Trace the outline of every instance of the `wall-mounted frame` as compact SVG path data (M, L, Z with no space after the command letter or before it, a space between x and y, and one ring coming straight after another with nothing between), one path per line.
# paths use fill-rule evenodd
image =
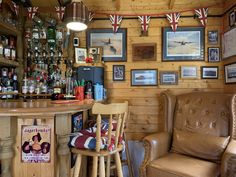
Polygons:
M216 30L211 30L213 31L208 31L208 44L213 45L219 44L218 43L218 38L219 40L218 35L218 31Z
M156 86L158 81L157 80L158 76L158 72L157 69L132 69L131 72L131 86Z
M222 37L222 58L225 59L226 59L232 56L236 56L236 28L233 28L223 34Z
M133 61L155 61L156 59L156 43L138 43L136 44L132 44L132 57Z
M86 34L87 38L87 48L89 48L92 46L98 46L102 47L103 51L102 60L105 61L126 61L127 45L127 29L123 28L119 28L117 32L115 34L112 29L88 29Z
M78 63L86 63L87 53L87 49L85 48L75 48L75 62Z
M124 81L125 79L125 65L113 65L113 81Z
M159 72L160 76L160 84L163 85L178 85L178 72L176 71L161 71Z
M231 63L224 65L225 81L226 84L235 84L236 82L236 62L232 63Z
M201 69L201 78L204 79L218 79L218 66L202 66Z
M234 10L230 12L229 15L229 26L231 27L235 26L236 22L236 12Z
M92 47L88 48L88 56L92 58L93 59L93 63L100 63L101 62L102 54L102 47L94 47L90 46Z
M208 50L208 62L219 62L220 60L220 48L218 47L209 47Z
M204 59L204 34L205 28L201 27L178 27L178 28L175 33L171 28L167 27L163 28L163 44L162 48L163 52L163 61L203 61Z
M181 66L181 78L188 78L193 79L197 78L197 66Z

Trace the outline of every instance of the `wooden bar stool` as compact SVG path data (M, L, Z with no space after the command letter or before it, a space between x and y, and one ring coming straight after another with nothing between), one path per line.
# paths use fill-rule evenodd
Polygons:
M122 167L119 153L123 150L123 137L122 137L124 130L124 126L128 113L128 102L123 103L113 103L105 105L106 104L96 103L94 104L92 110L92 114L97 115L96 122L96 145L95 149L83 149L73 148L71 149L72 153L77 154L77 158L76 160L74 172L74 177L79 177L79 172L80 174L82 156L91 156L93 159L92 177L97 177L97 168L99 162L99 177L110 177L110 166L111 156L114 155L117 172L118 177L123 177ZM101 120L103 116L107 117L107 124L104 124L104 121ZM104 149L100 148L105 144L106 145ZM105 163L105 157L106 159L106 166Z

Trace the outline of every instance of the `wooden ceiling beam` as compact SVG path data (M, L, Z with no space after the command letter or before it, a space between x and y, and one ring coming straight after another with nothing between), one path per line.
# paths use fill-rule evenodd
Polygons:
M169 9L173 9L175 1L176 0L170 0L169 7Z

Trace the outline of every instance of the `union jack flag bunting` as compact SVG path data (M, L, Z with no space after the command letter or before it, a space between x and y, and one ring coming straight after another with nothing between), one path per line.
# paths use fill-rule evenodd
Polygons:
M200 21L203 26L206 26L207 22L208 8L201 8L199 9L195 9L195 12L198 17Z
M62 20L64 16L65 11L65 7L61 6L57 6L55 7L57 15L57 16L60 21L62 21Z
M19 5L18 5L14 2L12 0L12 2L16 16L18 16L19 12Z
M27 13L28 19L32 20L32 17L33 19L38 10L38 7L29 7L27 8L28 14Z
M138 16L139 19L141 23L142 30L145 34L148 30L150 19L152 17L145 15L141 16Z
M121 24L122 18L122 16L116 15L110 15L110 20L112 24L113 32L116 33L118 29L120 24Z
M91 22L95 15L95 13L91 11L89 13L89 22Z
M177 12L175 13L166 14L167 18L170 23L171 27L174 32L177 30L178 22L178 21L180 17L180 13Z

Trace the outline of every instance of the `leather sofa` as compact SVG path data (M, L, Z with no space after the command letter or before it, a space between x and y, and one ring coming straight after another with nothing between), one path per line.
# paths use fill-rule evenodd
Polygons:
M224 177L236 177L236 95L220 93L204 92L194 92L177 95L172 94L169 90L161 93L161 98L163 98L164 103L165 131L149 135L144 138L145 157L140 168L140 176L143 177Z

